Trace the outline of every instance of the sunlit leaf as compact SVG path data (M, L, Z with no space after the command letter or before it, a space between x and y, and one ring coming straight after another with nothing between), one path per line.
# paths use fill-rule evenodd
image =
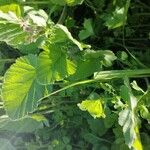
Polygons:
M128 107L120 112L119 115L119 121L118 121L120 125L121 125L123 129L123 133L125 138L125 142L128 146L130 149L139 150L143 150L140 138L139 130L139 126L138 117L135 111L135 110L137 107L137 100L133 95L130 87L129 82L126 78L125 80L125 84L121 89L121 97L125 100L128 105Z
M29 113L35 111L38 105L37 103L38 99L39 99L44 96L45 91L46 87L39 84L36 79L37 58L35 55L27 55L29 56L22 57L17 59L15 65L14 63L6 73L4 79L4 81L2 89L2 98L4 102L5 108L7 112L8 115L13 119L21 118L21 117L25 116Z
M22 15L21 12L22 14L21 10L22 11L20 6L17 4L10 4L8 5L4 5L0 6L0 10L5 13L8 13L10 11L16 14L16 16L20 17Z
M105 116L101 100L97 99L99 100L85 100L78 104L78 107L83 111L88 111L93 118L98 118L105 117Z
M62 80L66 77L67 77L75 72L76 68L76 67L75 63L67 58L66 52L62 49L61 45L57 44L59 45L50 45L44 48L46 50L40 54L38 60L38 79L40 83L45 84L53 83L54 81L58 81Z

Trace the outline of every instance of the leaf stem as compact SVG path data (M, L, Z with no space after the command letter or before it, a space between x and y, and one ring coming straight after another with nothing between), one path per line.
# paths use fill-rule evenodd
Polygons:
M63 24L64 21L67 13L66 14L67 8L67 6L65 5L62 12L60 17L57 23L59 24Z
M35 1L37 2L33 1L35 2L31 1L29 2L20 2L21 4L25 5L29 5L33 4L31 5L44 4L49 4L49 1Z
M49 94L45 96L38 100L38 102L40 102L45 99L60 92L64 91L68 89L76 86L85 84L94 83L98 81L103 81L103 82L107 80L117 79L118 78L122 78L126 77L126 76L130 78L131 77L145 77L150 76L150 69L140 69L136 70L120 70L104 71L98 72L95 79L85 80L73 83L64 87Z
M0 59L0 63L2 63L5 62L3 63L7 62L8 63L15 62L15 59Z

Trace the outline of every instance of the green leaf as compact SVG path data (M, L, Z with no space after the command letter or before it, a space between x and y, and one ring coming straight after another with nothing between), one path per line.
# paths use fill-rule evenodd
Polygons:
M107 29L112 29L120 27L124 25L127 19L127 15L128 9L130 5L130 0L125 0L127 1L114 1L116 2L115 7L115 8L109 11L111 13L104 14L102 17L102 18L105 22L105 25L109 28Z
M69 77L69 80L73 81L78 80L84 79L94 74L94 72L102 70L101 69L101 64L97 62L99 61L96 59L89 59L87 60L78 60L77 63L77 67L76 71L73 75Z
M84 25L84 29L79 32L79 36L80 40L83 40L93 35L94 35L94 33L92 25L92 20L90 19L85 19L84 22L83 27Z
M139 124L137 115L135 109L136 111L137 105L137 100L132 93L129 82L128 78L125 78L124 83L125 84L121 89L121 97L125 100L128 105L128 107L120 112L119 115L119 123L123 128L123 133L125 138L125 142L128 146L130 149L139 150L143 150L140 138L139 129Z
M134 148L134 150L143 150L139 134L138 124L137 122L137 118L135 116L134 111L133 113L130 109L126 108L128 109L122 110L119 114L119 124L123 127L123 131L125 139L125 143L130 147L128 148Z
M135 80L131 83L133 89L134 89L138 91L142 91L140 92L145 93L142 88L140 88Z
M1 10L0 13L0 41L3 41L15 48L22 49L22 51L26 51L24 50L29 47L32 52L37 50L37 49L42 43L44 35L46 23L46 17L43 17L43 11L32 11L27 15L23 18L17 17L13 12L3 13ZM41 14L42 16L39 15Z
M72 6L79 4L82 4L84 0L65 0L67 4L67 5Z
M25 0L0 0L0 5L6 5L14 3L16 4Z
M114 113L110 113L112 112L107 108L106 110L106 114L105 112L106 116L104 120L104 123L106 128L111 128L114 124L116 121L118 116Z
M21 7L17 4L10 4L8 5L4 5L0 6L0 10L5 13L8 13L10 11L16 14L17 17L20 17L22 12Z
M38 79L40 83L45 84L53 83L54 81L58 81L62 80L67 77L74 73L76 69L76 67L75 63L67 58L67 55L65 50L63 51L62 45L56 44L58 45L53 45L55 44L47 46L44 47L45 51L40 54L38 60L38 72L37 70L38 75Z
M9 140L0 138L0 140L1 150L16 150L16 148L11 144Z
M149 124L150 122L150 113L147 107L143 105L139 106L139 108L141 117L147 120Z
M89 127L93 134L94 134L100 137L104 136L108 130L105 126L104 123L103 119L95 119L91 118L87 120Z
M28 133L33 132L36 130L44 127L44 123L48 122L47 121L45 117L41 115L38 115L28 116L24 118L17 120L11 120L8 116L4 115L6 116L1 116L0 119L0 131L10 131L18 133L24 132Z
M97 99L99 100L85 100L80 103L77 104L79 108L83 111L88 111L93 118L99 118L103 117L104 119L105 116L101 100Z
M98 51L90 50L85 50L83 56L84 57L79 58L77 61L77 68L75 74L74 74L68 79L73 80L79 80L84 79L92 75L96 72L101 70L102 68L102 64L106 66L110 66L112 63L116 58L116 57L113 52L112 52L108 50L96 50Z
M38 99L39 99L44 96L45 91L46 87L39 84L36 79L37 58L35 55L34 55L29 55L27 56L18 58L16 61L16 63L11 66L6 73L4 77L4 82L2 88L2 98L4 102L4 105L8 115L13 119L15 119L23 117L27 115L27 114L36 110L38 104L37 103Z
M138 102L138 106L141 106L142 104L148 107L150 107L150 103L149 99L150 95L150 85L147 90L141 97Z
M120 7L116 7L116 8L112 14L111 15L109 14L105 16L104 15L105 24L108 28L109 29L113 29L119 27L123 25L125 20L126 20L125 7L121 7L120 9Z
M90 50L86 50L84 56L86 58L92 58L96 59L97 58L98 59L99 57L99 62L103 65L107 67L111 66L114 60L116 60L117 57L115 55L112 51L108 50L96 50L98 51Z
M56 24L53 28L53 35L51 35L49 40L50 40L51 43L62 43L71 42L77 46L78 46L79 49L82 50L88 46L86 45L85 45L79 42L75 39L73 38L71 34L68 30L67 27L64 26L60 24Z

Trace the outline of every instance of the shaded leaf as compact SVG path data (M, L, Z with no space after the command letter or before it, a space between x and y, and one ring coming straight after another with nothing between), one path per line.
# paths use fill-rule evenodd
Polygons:
M85 19L84 22L83 27L84 25L84 29L79 32L79 36L80 40L83 40L89 37L90 36L94 35L94 33L92 25L92 20L90 19Z
M50 36L50 42L53 43L58 43L67 42L71 42L76 45L77 45L80 50L83 50L81 49L85 48L89 46L83 44L79 42L75 39L73 38L71 34L68 30L67 27L64 26L60 24L56 24L53 28L53 35Z
M47 121L45 117L41 115L32 115L34 116L30 116L17 120L12 120L7 116L1 116L0 119L0 130L3 131L10 131L18 133L24 132L28 133L33 132L37 129L42 128L44 127L44 123L47 123Z
M135 80L131 83L133 89L134 89L138 91L142 91L140 92L145 93L142 88L140 88Z
M10 143L11 142L6 139L4 139L0 138L0 142L1 150L16 150L16 148Z
M113 52L112 52L108 50L105 51L101 50L97 51L91 50L85 50L82 58L79 58L77 61L77 68L75 74L74 74L68 79L73 80L80 80L88 77L92 75L96 72L101 70L102 68L102 64L108 66L112 64L112 63L116 58L116 57ZM106 59L109 57L110 55L110 59Z
M108 28L109 29L113 29L121 26L125 23L124 22L126 19L125 7L121 7L120 9L120 7L116 7L116 8L112 14L111 15L109 14L104 17L105 23L105 24Z

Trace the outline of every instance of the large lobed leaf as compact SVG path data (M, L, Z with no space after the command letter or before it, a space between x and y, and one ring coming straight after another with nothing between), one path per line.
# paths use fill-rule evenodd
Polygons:
M4 81L2 89L2 98L4 102L5 108L7 112L8 115L13 119L21 118L22 117L35 110L36 110L38 104L37 103L38 99L39 99L44 96L45 91L46 87L42 85L39 84L36 79L37 58L35 55L34 55L27 55L29 56L22 57L17 59L15 65L14 63L6 73L4 79Z
M55 81L59 81L67 77L75 72L76 68L76 66L74 62L68 59L65 51L63 51L61 45L57 44L58 45L50 45L47 47L45 47L45 51L40 54L38 60L38 79L40 83L44 84L53 83Z

